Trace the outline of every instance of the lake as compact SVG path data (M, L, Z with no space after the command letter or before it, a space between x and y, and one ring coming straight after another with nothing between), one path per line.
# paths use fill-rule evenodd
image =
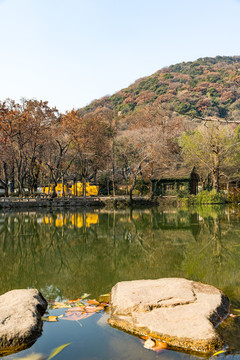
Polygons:
M38 288L46 299L62 301L78 298L85 293L90 294L89 298L93 299L110 291L112 286L120 280L155 279L163 277L181 277L202 282L216 286L228 295L234 308L240 309L240 207L205 206L191 209L168 208L164 209L124 210L68 211L52 213L46 212L0 213L0 268L1 274L0 293L19 288ZM47 357L55 347L69 343L54 359L87 360L106 359L168 359L197 358L192 355L166 350L159 354L145 349L140 339L113 328L107 324L108 313L101 312L80 321L67 321L60 318L58 322L44 322L42 335L32 347L19 353L3 357L7 359L26 358L34 353ZM224 357L240 358L240 320L236 317L230 330L222 330L232 351ZM64 313L63 309L50 310L50 315L59 315Z

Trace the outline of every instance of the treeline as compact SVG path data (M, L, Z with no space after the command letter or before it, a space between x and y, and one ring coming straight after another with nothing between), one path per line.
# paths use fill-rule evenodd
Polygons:
M0 104L0 124L1 182L5 189L5 194L8 195L8 188L9 182L11 191L17 188L19 195L23 195L26 190L31 194L37 191L39 185L48 185L53 183L56 186L58 182L67 179L80 179L95 178L98 170L103 169L108 161L110 154L110 143L111 135L113 131L111 122L107 117L103 119L95 113L94 117L92 114L79 117L76 111L72 111L63 115L58 112L56 108L49 107L48 103L42 101L22 99L20 103L8 99Z
M55 108L50 108L47 102L23 99L18 103L9 99L0 103L0 181L5 189L6 197L9 191L9 183L11 193L17 188L17 192L21 197L26 192L32 194L37 191L38 186L56 185L60 182L82 181L84 185L88 181L100 183L100 188L103 193L116 195L117 188L125 193L129 192L131 198L135 185L142 192L146 189L156 166L164 166L177 161L180 155L177 137L187 128L171 113L167 114L160 109L143 114L149 119L148 126L142 126L142 118L135 118L135 124L128 130L122 131L123 117L111 109L104 107L83 115L76 109L61 115ZM52 196L56 196L55 189Z
M108 108L99 108L92 112L83 115L76 109L61 115L55 108L50 108L47 102L23 99L18 103L10 99L0 103L0 181L5 190L5 197L9 192L17 192L21 196L27 193L34 194L39 186L45 186L54 185L52 196L56 196L55 188L59 182L63 183L79 181L83 181L84 195L87 181L100 183L100 191L104 194L129 193L131 199L136 186L140 193L148 191L150 180L156 173L161 177L161 170L168 168L174 169L184 165L197 168L203 188L208 184L219 192L221 178L226 183L239 180L240 150L240 142L239 129L236 124L218 123L207 121L203 124L198 124L187 117L181 117L174 112L160 107L151 111L146 109L141 113L132 118L132 123L129 129L123 129L124 117L113 110Z

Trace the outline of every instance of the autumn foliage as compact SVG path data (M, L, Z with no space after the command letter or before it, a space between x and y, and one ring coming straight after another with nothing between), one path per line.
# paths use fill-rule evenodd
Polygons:
M115 194L119 184L125 185L131 196L139 178L148 183L155 171L174 166L183 160L183 153L180 147L179 139L182 135L195 130L202 121L201 118L232 122L238 122L240 114L240 57L220 57L213 58L205 58L192 62L182 63L165 68L148 77L140 79L128 87L114 94L95 101L82 109L73 109L61 115L56 108L51 108L47 102L30 99L23 99L18 103L10 99L0 102L0 184L5 188L5 195L17 189L19 195L36 192L39 186L68 182L81 181L85 184L90 181L99 183L106 194ZM55 190L51 196L56 196Z

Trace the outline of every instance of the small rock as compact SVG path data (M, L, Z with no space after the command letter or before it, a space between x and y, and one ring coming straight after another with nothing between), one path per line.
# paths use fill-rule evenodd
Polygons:
M149 338L149 339L146 340L144 344L144 348L148 349L152 349L156 344L155 341L154 341Z
M22 347L26 348L26 344L30 344L35 341L38 336L40 336L42 329L42 322L41 317L44 313L47 307L47 302L37 289L21 289L10 291L0 296L0 352L7 349L15 348L18 350Z

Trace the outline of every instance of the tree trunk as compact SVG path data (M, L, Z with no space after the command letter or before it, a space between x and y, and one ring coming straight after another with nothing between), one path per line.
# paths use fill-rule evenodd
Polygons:
M109 178L107 178L107 189L108 197L110 194L110 189L109 182Z
M214 256L218 259L220 259L221 249L222 244L221 243L221 238L222 236L221 231L220 222L219 218L215 218L214 220L213 227L213 241L214 239L213 246L214 244L213 248Z
M219 192L220 184L220 171L219 158L217 153L214 153L214 167L212 173L213 189L214 189L218 192Z
M4 176L4 183L5 197L8 197L8 182L7 167L7 163L5 162L3 162Z
M213 170L212 179L213 177L213 189L217 191L218 193L219 191L219 169L217 166L217 168Z
M84 200L86 197L86 179L87 178L83 177L83 194Z
M64 184L64 178L62 175L62 197L65 197Z
M132 203L133 199L133 194L132 194L136 184L136 176L133 176L133 183L130 188L129 194L130 198L130 203Z
M77 195L77 188L76 183L76 179L74 176L73 185L73 190L72 195L75 196Z
M23 170L23 158L22 149L20 148L18 152L19 152L19 158L18 162L16 159L17 165L17 183L19 196L22 196L23 194L23 178L22 174Z
M116 194L115 187L115 145L114 140L113 138L112 145L112 182L113 192L113 196L114 198Z
M97 179L97 170L94 170L94 175L93 176L94 182L96 185Z
M56 189L57 183L58 182L54 181L53 188L53 192L51 196L51 198L56 198L57 196Z
M14 163L13 163L11 168L10 181L10 193L14 193L15 186L14 171Z
M51 182L51 175L50 173L48 180L48 196L50 196Z
M21 173L19 172L21 172L19 168L16 170L18 170L17 172L18 176L17 180L18 196L20 196L20 198L23 194L23 182L21 177Z
M213 154L213 164L212 177L213 189L219 192L220 186L220 166L219 151L218 147L215 147Z
M32 186L31 193L37 192L39 178L40 170L40 164L36 162L35 158L34 160L32 170Z

